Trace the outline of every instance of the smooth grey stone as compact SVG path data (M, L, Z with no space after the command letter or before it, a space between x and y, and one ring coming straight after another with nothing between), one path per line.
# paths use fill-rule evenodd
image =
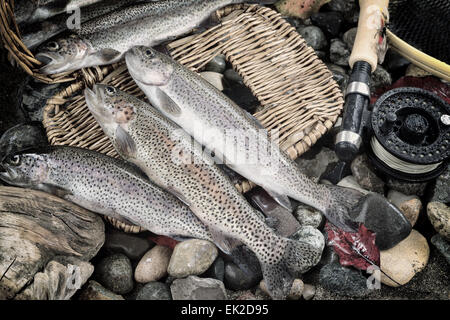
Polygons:
M411 63L411 62L396 52L390 49L389 49L386 54L385 59L383 63L383 67L384 65L388 71L395 71L401 69L406 70L406 69Z
M224 280L227 284L227 277L231 278L231 274L227 274L227 271L234 271L234 269L227 268L227 263L231 261L235 265L245 274L247 278L251 279L251 283L252 282L258 283L262 278L262 272L261 267L259 261L254 253L250 249L243 245L233 248L230 255L224 255L225 265L225 273Z
M392 77L388 71L383 67L379 65L378 65L376 69L372 74L371 81L371 86L370 86L372 91L378 88L389 86L392 84Z
M355 297L364 297L370 293L367 287L367 280L358 270L341 266L339 263L331 263L321 268L319 278L320 283L325 289L340 295Z
M225 264L223 259L219 255L209 269L204 273L200 276L202 277L209 278L213 278L219 280L223 282L224 281L225 269Z
M359 14L359 10L357 6L357 1L353 0L331 0L331 1L323 6L324 10L328 11L334 11L341 12L346 22L353 24L355 24L358 22Z
M342 38L349 48L352 49L356 36L358 28L356 27L350 29L345 32Z
M237 265L230 261L225 263L225 269L224 284L227 289L236 290L246 290L251 288L255 286L260 282L261 278L258 274L252 274L246 273L240 269Z
M313 49L318 50L322 49L326 47L328 43L324 33L323 32L319 27L315 26L307 26L299 30L300 35L301 35L307 44L313 48Z
M106 289L110 290L118 294L124 294L128 293L132 290L134 285L133 280L133 270L129 258L123 254L115 254L101 260L100 262L96 267L95 273L99 283L103 285Z
M222 73L226 70L226 65L225 56L223 55L217 55L219 56L215 56L212 60L207 63L205 67L205 71L209 71L213 72Z
M172 296L170 291L170 287L166 284L161 282L154 281L146 284L137 292L136 296L136 300L171 300Z
M172 294L173 300L227 300L227 294L223 283L217 279L205 278L200 278L196 276L189 276L189 277L181 279L174 280L170 288Z
M137 235L123 232L117 230L113 230L110 232L106 233L106 238L105 242L104 247L108 252L113 253L122 253L132 260L138 260L148 251L155 245L146 239L142 238Z
M233 82L243 84L243 79L239 74L239 73L232 69L227 69L224 74L225 78L230 81Z

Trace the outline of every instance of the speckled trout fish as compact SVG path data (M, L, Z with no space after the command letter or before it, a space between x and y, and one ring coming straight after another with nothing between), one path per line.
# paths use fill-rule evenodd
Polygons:
M39 70L46 74L52 74L77 70L82 68L110 64L121 60L127 50L136 45L154 46L190 31L199 25L218 9L230 4L246 2L254 2L263 4L276 2L272 0L257 0L253 1L237 0L166 0L157 2L150 2L138 10L134 7L124 11L120 14L114 14L103 17L99 23L91 23L83 27L81 31L45 44L39 48L35 57L45 65ZM115 23L120 24L112 28L104 28Z
M144 175L122 160L112 158L96 152L80 148L57 146L33 151L26 151L7 157L1 165L4 171L0 173L0 179L11 185L35 189L54 194L89 210L115 218L121 221L141 226L157 234L177 238L197 238L211 241L211 236L205 225L179 200L174 196L151 183Z
M319 262L324 243L317 245L280 237L266 225L259 212L254 209L236 189L228 178L202 150L200 146L183 130L162 115L150 105L112 86L95 85L92 90L86 88L85 97L89 108L121 156L140 167L153 182L176 195L191 208L192 212L208 227L216 244L225 252L229 251L229 239L236 240L244 244L255 253L260 262L265 280L273 298L283 298L288 294L294 278L298 273L303 273Z
M145 93L153 106L184 129L201 144L212 150L223 159L225 163L238 173L264 188L283 206L291 208L288 196L318 209L335 225L348 231L356 231L357 223L353 222L349 213L364 196L356 190L329 185L316 184L300 171L297 164L293 161L272 142L267 135L261 135L262 126L246 112L199 75L186 68L169 57L150 48L141 46L132 48L126 55L128 69L134 80ZM219 134L224 132L238 132L243 138L233 140L231 144ZM240 152L259 161L238 161ZM268 153L261 152L261 145L273 145Z

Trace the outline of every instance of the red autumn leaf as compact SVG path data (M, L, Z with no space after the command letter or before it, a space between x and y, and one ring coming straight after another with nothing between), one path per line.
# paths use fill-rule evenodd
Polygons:
M159 245L168 247L172 249L174 249L174 248L178 242L178 241L175 240L166 236L158 235L151 235L153 236L149 236L149 240L150 240L156 244Z
M333 225L328 222L325 225L325 231L327 232L328 240L328 245L331 245L339 256L340 264L344 266L352 266L361 270L367 270L368 267L372 265L369 261L373 262L375 265L380 266L380 253L378 248L375 243L376 234L368 229L362 224L360 224L358 232L353 233L344 231Z

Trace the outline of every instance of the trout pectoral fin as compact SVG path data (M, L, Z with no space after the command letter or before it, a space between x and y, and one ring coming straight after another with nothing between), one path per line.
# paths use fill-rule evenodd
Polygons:
M156 90L155 92L156 96L155 99L158 103L159 106L163 111L172 116L176 116L180 115L182 110L181 109L166 93L161 90Z
M132 156L136 154L136 145L132 137L119 125L116 129L115 136L115 140L117 149L120 154L129 155L127 156Z
M221 232L217 230L210 228L209 228L213 242L218 246L220 250L227 254L231 254L232 246L229 239Z
M283 207L292 212L292 206L288 196L281 194L279 194L276 192L265 188L266 192L279 204Z
M103 49L95 54L95 55L101 62L106 63L110 63L114 62L119 59L122 54L122 53L116 50L112 49Z
M46 184L40 184L38 187L39 190L52 194L60 198L65 199L67 198L67 196L72 194L71 192L67 190L54 185Z

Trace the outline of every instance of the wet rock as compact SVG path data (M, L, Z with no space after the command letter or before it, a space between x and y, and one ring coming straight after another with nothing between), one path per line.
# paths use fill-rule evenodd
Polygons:
M385 60L382 64L391 72L401 69L401 70L405 70L407 66L411 64L411 62L399 54L394 51L390 49L386 52Z
M427 206L427 214L435 230L443 237L448 241L450 241L450 207L449 207L443 203L437 202L430 202Z
M317 26L333 37L338 36L343 25L344 21L343 15L339 12L319 12L319 13L312 14L310 18L313 24Z
M386 184L388 188L398 191L406 195L413 195L422 196L424 193L427 183L425 182L421 183L417 183L402 181L390 178L389 177L386 183Z
M431 74L431 73L427 71L422 69L414 64L411 63L408 67L405 74L406 76L419 77L423 77L430 76Z
M379 64L376 69L372 74L370 88L371 86L371 90L375 90L375 89L384 87L388 86L392 84L392 78L389 72L381 66Z
M349 77L347 74L345 69L340 66L333 64L326 64L329 69L332 73L333 74L333 78L338 84L339 85L342 92L345 92L348 83Z
M328 45L327 40L324 34L320 28L316 26L306 26L299 31L300 34L308 45L312 47L313 49L318 50L325 48Z
M313 0L315 1L307 0L280 0L274 5L279 13L284 16L295 17L304 19L308 18L312 14L319 11L320 7L331 0Z
M168 273L172 276L179 278L185 277L189 275L199 275L205 272L212 264L219 254L216 246L210 242L204 240L192 239L177 244L174 249L168 268Z
M325 61L327 57L327 53L324 51L316 50L315 52L318 58L322 60L323 61L324 59Z
M447 262L448 263L450 264L450 243L444 239L441 235L437 234L435 234L431 239L431 243L437 248L439 252L443 255Z
M183 279L176 279L172 284L170 288L172 294L173 300L227 300L227 294L223 283L217 279L205 278L200 278L196 276L190 276Z
M302 204L300 204L297 208L295 212L295 215L301 226L311 226L315 228L319 228L323 224L325 219L323 215L317 210L309 206Z
M314 260L311 263L311 267L317 265L321 259L321 256L325 246L325 239L322 233L317 229L311 226L302 226L299 231L294 234L290 238L294 240L299 240L303 242L311 245L318 253ZM305 272L310 269L300 271Z
M219 256L207 271L200 276L202 277L209 278L213 278L219 280L223 282L224 281L225 271L225 264L223 258Z
M112 230L106 234L106 239L104 247L110 254L117 253L122 253L132 260L137 260L141 258L144 254L154 246L151 242L135 234L126 233L121 231L116 230Z
M242 84L244 83L243 79L239 74L238 72L232 69L227 69L224 73L225 78L231 82L238 83L238 84Z
M133 289L133 272L132 268L131 263L128 257L123 254L115 254L101 260L99 264L96 267L96 277L99 282L106 288L118 294L125 294L129 292Z
M223 55L217 55L219 56L215 56L211 61L207 63L205 67L205 71L209 71L219 73L223 73L226 69L226 65L225 56Z
M300 157L294 161L298 164L301 171L302 172L312 179L317 182L322 174L326 169L329 164L338 160L338 159L334 151L328 148L322 147L318 153L311 156L311 157L306 153L301 157Z
M137 292L136 296L136 300L171 300L172 298L170 288L167 284L159 282L153 281L146 284Z
M255 286L259 282L261 278L259 274L253 273L247 273L240 269L237 265L230 261L225 263L225 267L224 282L226 288L233 290L246 290L251 288Z
M254 113L256 109L259 105L258 99L254 96L252 92L248 87L243 84L239 83L232 83L231 86L224 89L223 93L227 96L243 109L252 114Z
M256 284L262 279L262 272L260 264L254 252L247 247L243 245L235 247L232 251L230 255L224 255L225 263L225 273L224 280L227 286L244 287L250 282ZM246 282L241 285L242 276L245 276L247 278ZM240 271L236 270L233 266L237 266ZM227 268L228 264L230 266Z
M34 122L36 123L20 124L13 127L7 130L0 139L0 159L7 155L30 148L43 147L48 145L47 137L44 129L41 123Z
M64 88L68 85L64 83L48 84L41 82L32 78L27 84L24 88L22 106L26 110L32 121L43 121L43 112L48 100L54 96Z
M415 224L419 216L420 212L422 208L422 204L420 200L417 196L408 196L394 190L390 190L387 196L388 200L392 202L396 206L399 208L411 224L413 227Z
M359 191L364 194L368 194L369 192L369 191L364 189L359 185L354 177L350 175L351 176L347 176L340 181L337 185L343 187L354 189Z
M439 202L450 203L450 166L449 164L446 171L439 176L436 180L434 187L432 191L432 196L431 201L434 202Z
M343 36L343 40L347 45L350 50L353 48L353 44L354 44L357 32L357 26L346 31Z
M302 296L303 291L304 289L304 285L303 281L299 279L295 279L293 283L290 291L287 297L287 300L299 300ZM267 286L264 280L262 280L259 285L260 288L262 292L263 292L268 296L270 296Z
M223 82L224 76L220 73L208 71L204 71L206 72L201 72L200 75L211 84L219 90L223 92L224 88Z
M351 164L351 168L352 174L358 184L364 189L370 191L379 193L384 195L384 182L374 173L371 165L366 155L365 154L361 154L354 159Z
M395 283L382 273L381 274L381 282L387 285L395 287L408 283L416 274L424 269L428 261L430 251L427 241L420 233L415 230L412 230L409 236L394 247L388 250L384 250L380 251L380 269L391 278L395 280Z
M351 52L347 45L342 41L341 40L336 38L331 40L330 49L330 61L334 63L335 64L342 66L348 66L348 60L350 56Z
M354 208L350 214L354 221L360 222L364 224L366 228L376 233L376 244L380 250L385 250L393 247L406 238L410 234L412 227L410 223L399 209L389 202L387 199L380 195L375 193L370 193Z
M332 263L321 268L319 278L320 283L325 289L340 295L355 297L363 297L369 294L369 290L367 287L367 280L361 273L361 272L355 269L341 266L339 263Z
M153 281L157 281L167 275L167 271L170 259L172 253L172 249L164 246L157 245L145 254L139 262L135 270L135 280L140 283L145 283Z
M120 295L118 295L108 290L102 286L97 282L93 280L90 280L87 286L83 289L81 293L80 292L79 300L124 300L124 298Z
M325 5L326 10L339 12L342 13L345 19L348 23L352 23L352 24L357 22L358 16L359 11L356 4L356 1L352 0L331 0L330 2Z
M306 300L311 300L315 295L316 291L316 287L312 285L308 284L304 284L303 292L302 293L302 297Z

